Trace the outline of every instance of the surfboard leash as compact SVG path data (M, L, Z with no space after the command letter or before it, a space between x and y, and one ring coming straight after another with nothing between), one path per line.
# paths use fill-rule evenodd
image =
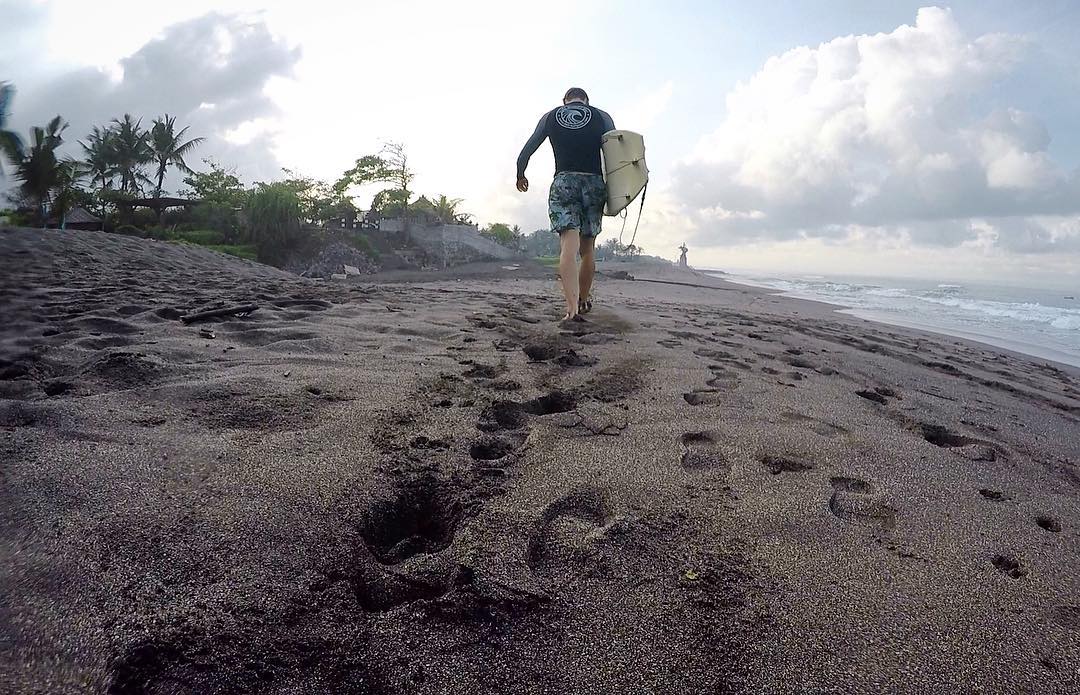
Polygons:
M639 211L629 246L634 244L640 223L647 190L648 183L647 180L641 192L641 199L639 207ZM619 244L622 245L622 242L628 217L628 212L624 209L622 217L623 221L622 227L619 238Z

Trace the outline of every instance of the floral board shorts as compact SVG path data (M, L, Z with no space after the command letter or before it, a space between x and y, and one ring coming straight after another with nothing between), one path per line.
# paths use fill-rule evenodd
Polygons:
M603 213L607 198L606 184L602 176L597 174L573 172L562 172L555 175L549 194L549 216L552 230L559 233L568 229L578 229L582 237L596 237L600 232Z

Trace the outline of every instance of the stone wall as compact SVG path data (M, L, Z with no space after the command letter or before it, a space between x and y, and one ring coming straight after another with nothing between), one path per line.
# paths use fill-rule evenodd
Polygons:
M416 224L409 224L406 232L403 220L381 220L380 232L391 234L399 234L404 233L432 259L441 259L443 267L484 260L504 260L518 257L518 252L500 245L482 236L475 225L451 225L447 224L423 226Z

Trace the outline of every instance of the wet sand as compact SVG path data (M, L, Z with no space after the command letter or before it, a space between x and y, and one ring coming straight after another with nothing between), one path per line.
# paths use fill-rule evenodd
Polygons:
M23 693L818 693L1080 693L1080 371L974 343L858 320L830 308L671 269L627 267L637 280L598 278L596 308L585 323L564 331L551 270L529 265L515 271L478 268L417 277L360 278L352 284L316 282L200 249L90 232L3 230L0 241L0 691ZM252 304L248 314L184 323L195 311Z

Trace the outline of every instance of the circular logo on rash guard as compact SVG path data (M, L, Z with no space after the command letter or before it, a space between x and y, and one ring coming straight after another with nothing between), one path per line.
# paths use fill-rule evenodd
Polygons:
M577 130L584 127L590 122L592 114L589 108L580 104L569 104L562 107L557 110L555 116L557 123L564 128Z

